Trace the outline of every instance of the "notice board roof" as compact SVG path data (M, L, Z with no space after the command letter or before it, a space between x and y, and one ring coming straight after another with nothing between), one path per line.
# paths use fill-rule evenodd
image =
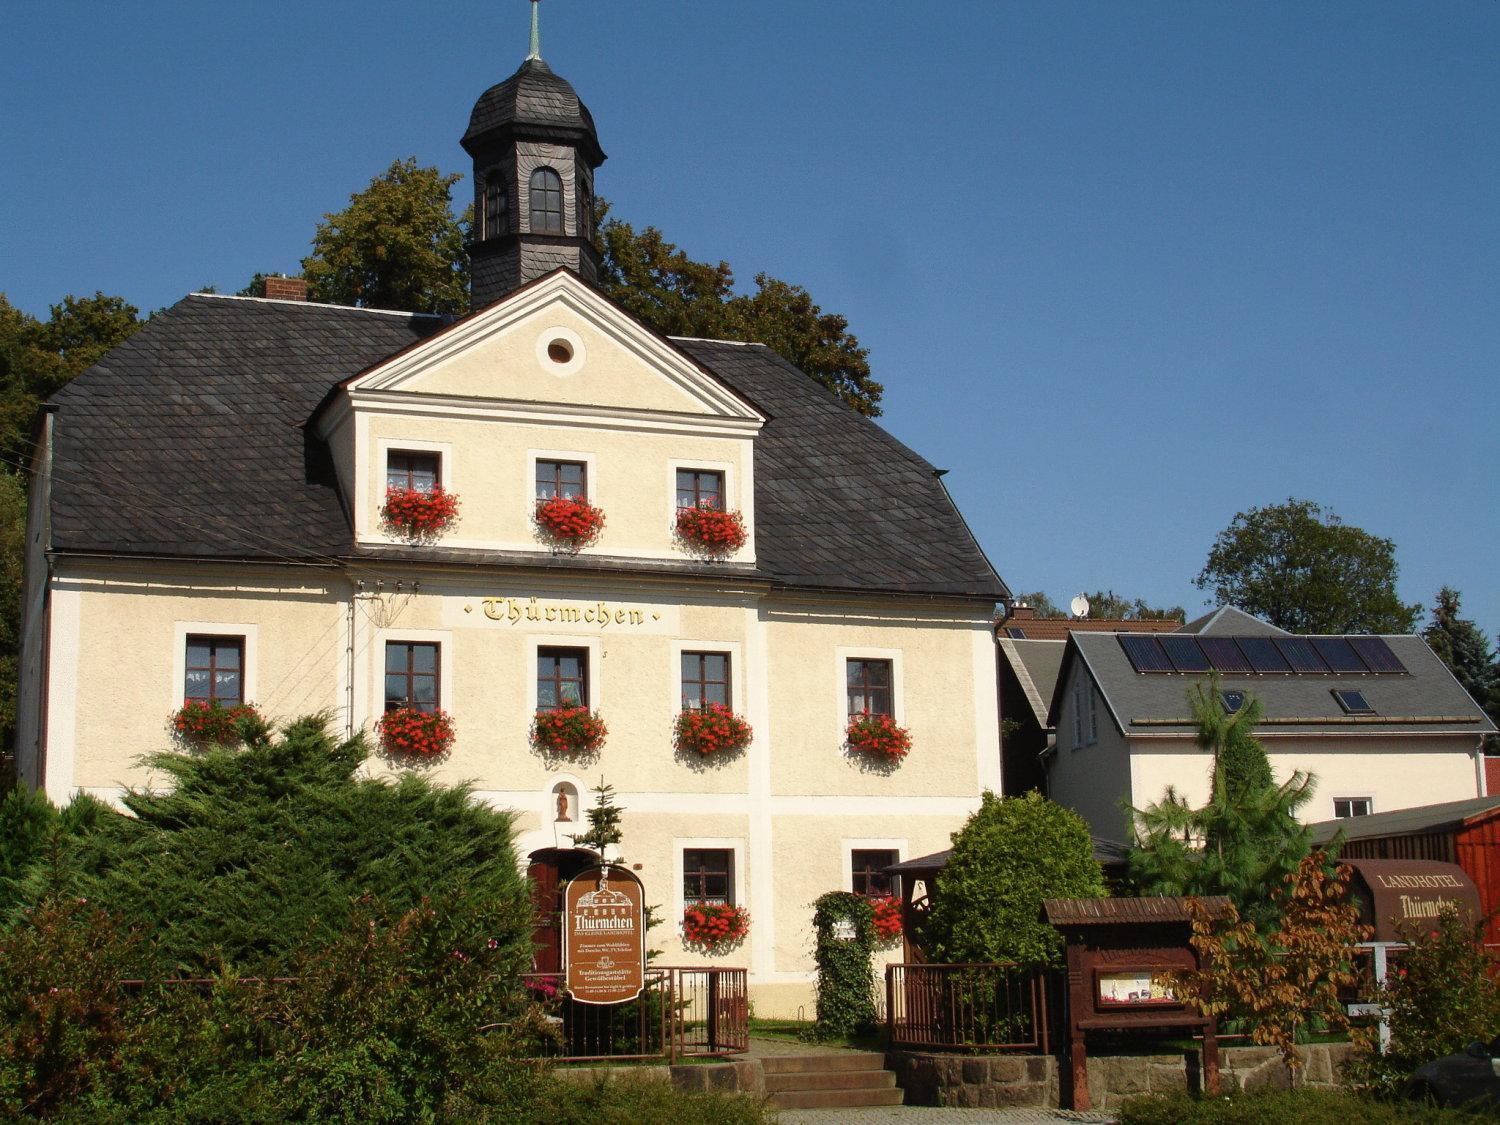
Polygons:
M1049 899L1044 901L1044 912L1049 923L1060 926L1114 925L1144 923L1178 923L1191 921L1187 897L1147 897L1075 899ZM1215 916L1223 914L1230 902L1225 896L1205 896L1198 900Z

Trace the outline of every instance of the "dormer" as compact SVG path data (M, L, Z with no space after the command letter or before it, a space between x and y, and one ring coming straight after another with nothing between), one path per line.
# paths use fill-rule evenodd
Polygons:
M552 554L559 546L537 525L537 503L552 496L581 496L605 514L603 532L583 553L645 560L687 559L697 554L677 533L680 508L699 506L739 513L747 537L742 547L723 556L729 563L754 563L754 442L766 418L757 408L666 339L641 325L568 270L560 269L366 370L340 387L318 417L318 431L331 446L357 544ZM458 517L437 535L414 535L381 516L390 488L422 490L437 487L457 497Z

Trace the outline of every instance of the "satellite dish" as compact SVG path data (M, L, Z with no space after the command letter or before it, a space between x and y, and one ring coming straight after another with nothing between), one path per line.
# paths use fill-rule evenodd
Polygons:
M1081 593L1073 598L1070 604L1070 608L1074 617L1079 618L1086 618L1089 612L1090 604L1086 596Z

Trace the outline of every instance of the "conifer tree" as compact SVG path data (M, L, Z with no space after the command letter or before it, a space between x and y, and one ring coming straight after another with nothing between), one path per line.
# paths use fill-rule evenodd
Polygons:
M1217 676L1191 688L1189 698L1198 728L1197 743L1213 754L1211 798L1202 808L1194 808L1170 786L1160 801L1143 809L1130 809L1135 837L1128 858L1130 879L1143 893L1163 895L1228 895L1241 915L1263 933L1275 929L1281 913L1271 895L1310 853L1309 831L1297 821L1296 812L1313 794L1315 778L1300 771L1277 786L1263 748L1252 733L1262 714L1260 702L1247 692L1239 710L1227 714L1221 701Z
M622 838L621 818L624 811L614 803L615 792L601 777L600 784L592 790L595 795L594 805L587 813L589 828L587 832L574 835L572 839L576 845L593 848L599 853L601 863L610 862L607 855L608 847L619 843ZM613 862L623 862L622 857L617 857Z
M1488 638L1473 621L1459 617L1461 594L1445 585L1438 593L1430 624L1423 632L1424 638L1475 701L1495 712L1497 681L1500 675Z

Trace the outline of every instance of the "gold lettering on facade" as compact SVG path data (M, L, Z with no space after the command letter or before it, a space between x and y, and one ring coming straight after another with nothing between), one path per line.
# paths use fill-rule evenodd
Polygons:
M576 604L540 602L536 597L521 599L509 597L488 597L480 600L484 615L488 619L513 625L522 622L554 622L592 625L602 631L612 625L627 626L641 626L647 623L646 610L614 607L602 601L586 606ZM660 612L651 612L651 621L661 621ZM472 608L465 606L466 613Z

